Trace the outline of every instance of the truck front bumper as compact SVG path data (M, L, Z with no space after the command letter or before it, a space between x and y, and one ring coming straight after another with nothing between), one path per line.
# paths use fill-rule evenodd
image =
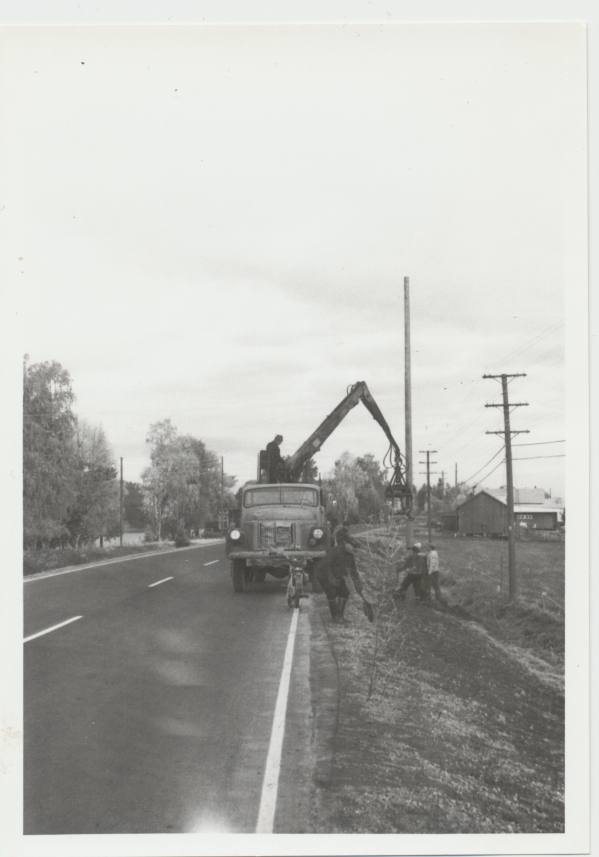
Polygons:
M250 559L263 561L276 560L286 562L287 558L277 551L265 551L231 551L226 555L228 559ZM320 559L326 555L326 549L316 551L290 550L284 551L291 558L303 558Z

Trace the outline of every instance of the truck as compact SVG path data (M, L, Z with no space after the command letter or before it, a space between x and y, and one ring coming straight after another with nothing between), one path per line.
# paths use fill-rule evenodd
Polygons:
M247 591L253 581L262 582L268 573L276 578L286 578L289 572L289 554L302 561L314 588L316 588L314 572L317 561L326 555L333 543L333 534L326 518L321 486L300 481L304 468L353 407L362 402L386 434L390 445L383 464L393 472L386 488L386 500L394 515L410 515L412 507L412 492L406 481L406 465L398 444L365 382L361 381L348 388L346 396L290 458L284 463L280 482L269 481L269 463L266 451L262 450L258 457L257 479L245 484L241 491L241 501L235 525L227 531L225 551L230 561L233 590L239 593Z

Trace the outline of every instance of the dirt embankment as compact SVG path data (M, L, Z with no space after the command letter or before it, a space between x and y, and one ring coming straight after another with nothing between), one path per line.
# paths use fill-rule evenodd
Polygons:
M312 611L313 635L328 640L337 670L337 709L327 720L329 756L321 756L315 775L314 832L429 833L561 832L564 828L563 780L564 772L564 705L560 666L555 661L554 640L545 657L543 643L524 649L516 647L507 630L493 638L481 623L469 622L467 610L431 602L422 604L411 597L403 603L380 612L374 625L367 622L355 597L350 600L347 626L331 624L324 598L315 596ZM317 699L322 676L317 658L312 671L313 699ZM533 633L522 637L530 642Z

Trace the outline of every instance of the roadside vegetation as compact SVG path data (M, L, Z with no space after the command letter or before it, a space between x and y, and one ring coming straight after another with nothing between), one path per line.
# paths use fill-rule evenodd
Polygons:
M25 355L23 367L23 499L25 570L44 566L48 568L71 564L69 550L77 558L87 556L97 559L105 541L120 533L120 488L117 461L101 425L93 425L78 417L74 410L75 396L69 372L56 361L31 364ZM219 457L199 439L179 435L175 426L167 419L151 425L146 439L150 460L141 484L125 481L123 495L123 529L147 530L148 540L174 539L179 546L189 543L191 535L198 535L218 518L218 509L234 507L235 502L232 490L235 479L221 472ZM108 555L114 555L114 548L107 548ZM93 547L99 539L100 549Z
M514 605L507 602L507 543L485 539L434 538L440 556L443 602L418 603L410 591L407 601L395 604L391 593L398 583L394 568L403 551L401 535L383 527L361 536L370 547L359 554L358 565L377 606L374 623L368 623L357 598L350 599L347 627L330 624L324 603L315 602L316 614L326 628L338 667L338 709L329 764L318 771L315 827L329 832L362 833L426 833L562 832L564 828L563 781L564 772L563 621L564 564L563 545L541 542L518 544L520 594Z

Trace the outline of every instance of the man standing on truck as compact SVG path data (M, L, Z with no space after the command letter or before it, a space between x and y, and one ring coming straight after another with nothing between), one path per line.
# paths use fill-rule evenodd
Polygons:
M268 456L268 483L276 483L280 481L280 476L279 472L283 463L283 461L280 450L280 446L284 437L277 433L273 441L269 442L266 447L266 451Z

